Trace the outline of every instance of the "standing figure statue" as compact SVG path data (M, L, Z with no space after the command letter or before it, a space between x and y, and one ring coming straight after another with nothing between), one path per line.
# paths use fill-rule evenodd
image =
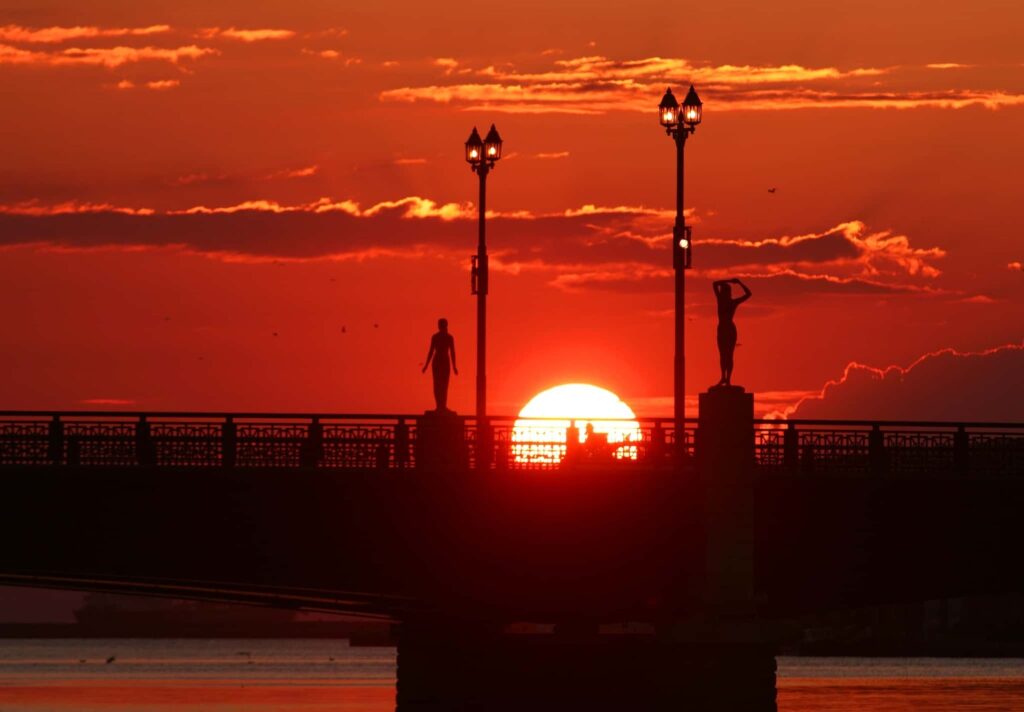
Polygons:
M458 376L454 340L448 332L448 320L441 317L438 321L439 331L432 336L426 360L423 366L422 372L426 372L428 366L432 365L433 387L437 413L444 413L451 412L447 407L447 397L450 369Z
M752 294L749 288L738 279L714 281L713 287L717 300L717 306L719 321L717 329L717 343L720 354L721 378L717 386L730 386L734 363L734 352L737 341L737 331L734 321L735 310L738 306L750 298ZM736 284L744 290L743 295L734 299L732 293L731 284Z

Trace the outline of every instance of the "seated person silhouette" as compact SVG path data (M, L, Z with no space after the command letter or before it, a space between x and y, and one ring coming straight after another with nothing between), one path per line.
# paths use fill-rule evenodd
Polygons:
M453 337L448 333L448 321L444 317L438 320L439 331L432 336L426 360L423 366L422 373L426 372L428 366L432 365L433 387L437 413L453 413L447 407L447 396L450 373L451 370L457 375L456 359L454 341Z
M608 433L600 432L595 432L593 423L588 422L585 428L586 438L583 444L583 452L586 458L592 460L602 459L610 456L611 452L608 441Z
M737 341L737 331L734 321L734 317L737 307L750 298L752 294L748 287L738 279L715 281L712 286L716 296L719 321L717 329L717 342L720 355L721 378L716 387L730 387L734 363L734 352ZM743 295L734 299L732 295L731 284L736 284L744 290Z

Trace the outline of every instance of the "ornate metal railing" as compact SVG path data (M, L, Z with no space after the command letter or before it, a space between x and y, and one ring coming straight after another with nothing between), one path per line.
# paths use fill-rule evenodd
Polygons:
M935 476L1024 476L1024 424L996 423L965 423L832 420L828 421L762 421L755 421L755 449L758 465L763 471L795 475L928 477Z
M338 470L405 470L417 467L419 417L403 415L54 412L0 411L0 467L27 466L241 468L318 468ZM855 421L759 421L754 421L753 446L758 469L763 475L822 476L1024 476L1024 424ZM676 432L671 418L639 418L633 421L585 420L522 420L494 416L482 424L471 418L457 418L454 463L473 469L514 470L549 470L563 468L671 468L676 461ZM688 418L680 437L682 464L687 467L696 458L697 420Z
M341 469L372 469L409 468L414 466L415 417L364 415L349 416L274 414L129 413L90 412L52 413L0 412L0 466L29 465L206 467L319 467Z

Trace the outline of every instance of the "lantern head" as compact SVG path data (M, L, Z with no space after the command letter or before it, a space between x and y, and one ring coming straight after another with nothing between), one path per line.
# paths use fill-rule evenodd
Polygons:
M679 105L670 88L668 88L659 105L659 120L662 125L667 128L675 126L679 121Z
M470 136L465 143L465 153L466 161L473 165L477 165L483 160L484 150L484 144L480 137L476 128L474 127Z
M682 114L681 119L688 127L693 128L701 122L702 118L702 103L697 94L692 83L682 105Z
M502 144L502 140L493 123L488 133L485 138L483 143L484 159L492 162L501 159Z

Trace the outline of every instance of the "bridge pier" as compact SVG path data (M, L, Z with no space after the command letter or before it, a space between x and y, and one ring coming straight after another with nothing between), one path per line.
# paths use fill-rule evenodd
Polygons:
M558 626L549 634L510 634L498 626L473 625L462 622L404 624L398 636L397 712L425 712L435 710L504 712L586 710L598 712L638 709L655 712L690 708L704 712L776 712L775 639L758 620L755 603L754 554L754 462L753 396L737 387L725 387L701 394L696 459L704 519L705 550L702 594L690 618L648 626L647 634L601 633L597 626ZM680 611L667 614L668 618L685 615Z
M400 634L398 650L396 712L521 712L526 709L541 712L563 712L572 708L598 712L620 712L633 709L655 712L693 708L702 712L775 712L775 657L768 646L681 642L654 635L591 635L587 636L503 634L499 631L404 627Z
M705 602L708 613L722 612L730 616L748 616L753 614L754 592L754 487L755 465L753 416L753 394L747 393L740 387L716 387L699 395L699 419L695 445L696 465L703 501L705 538Z

